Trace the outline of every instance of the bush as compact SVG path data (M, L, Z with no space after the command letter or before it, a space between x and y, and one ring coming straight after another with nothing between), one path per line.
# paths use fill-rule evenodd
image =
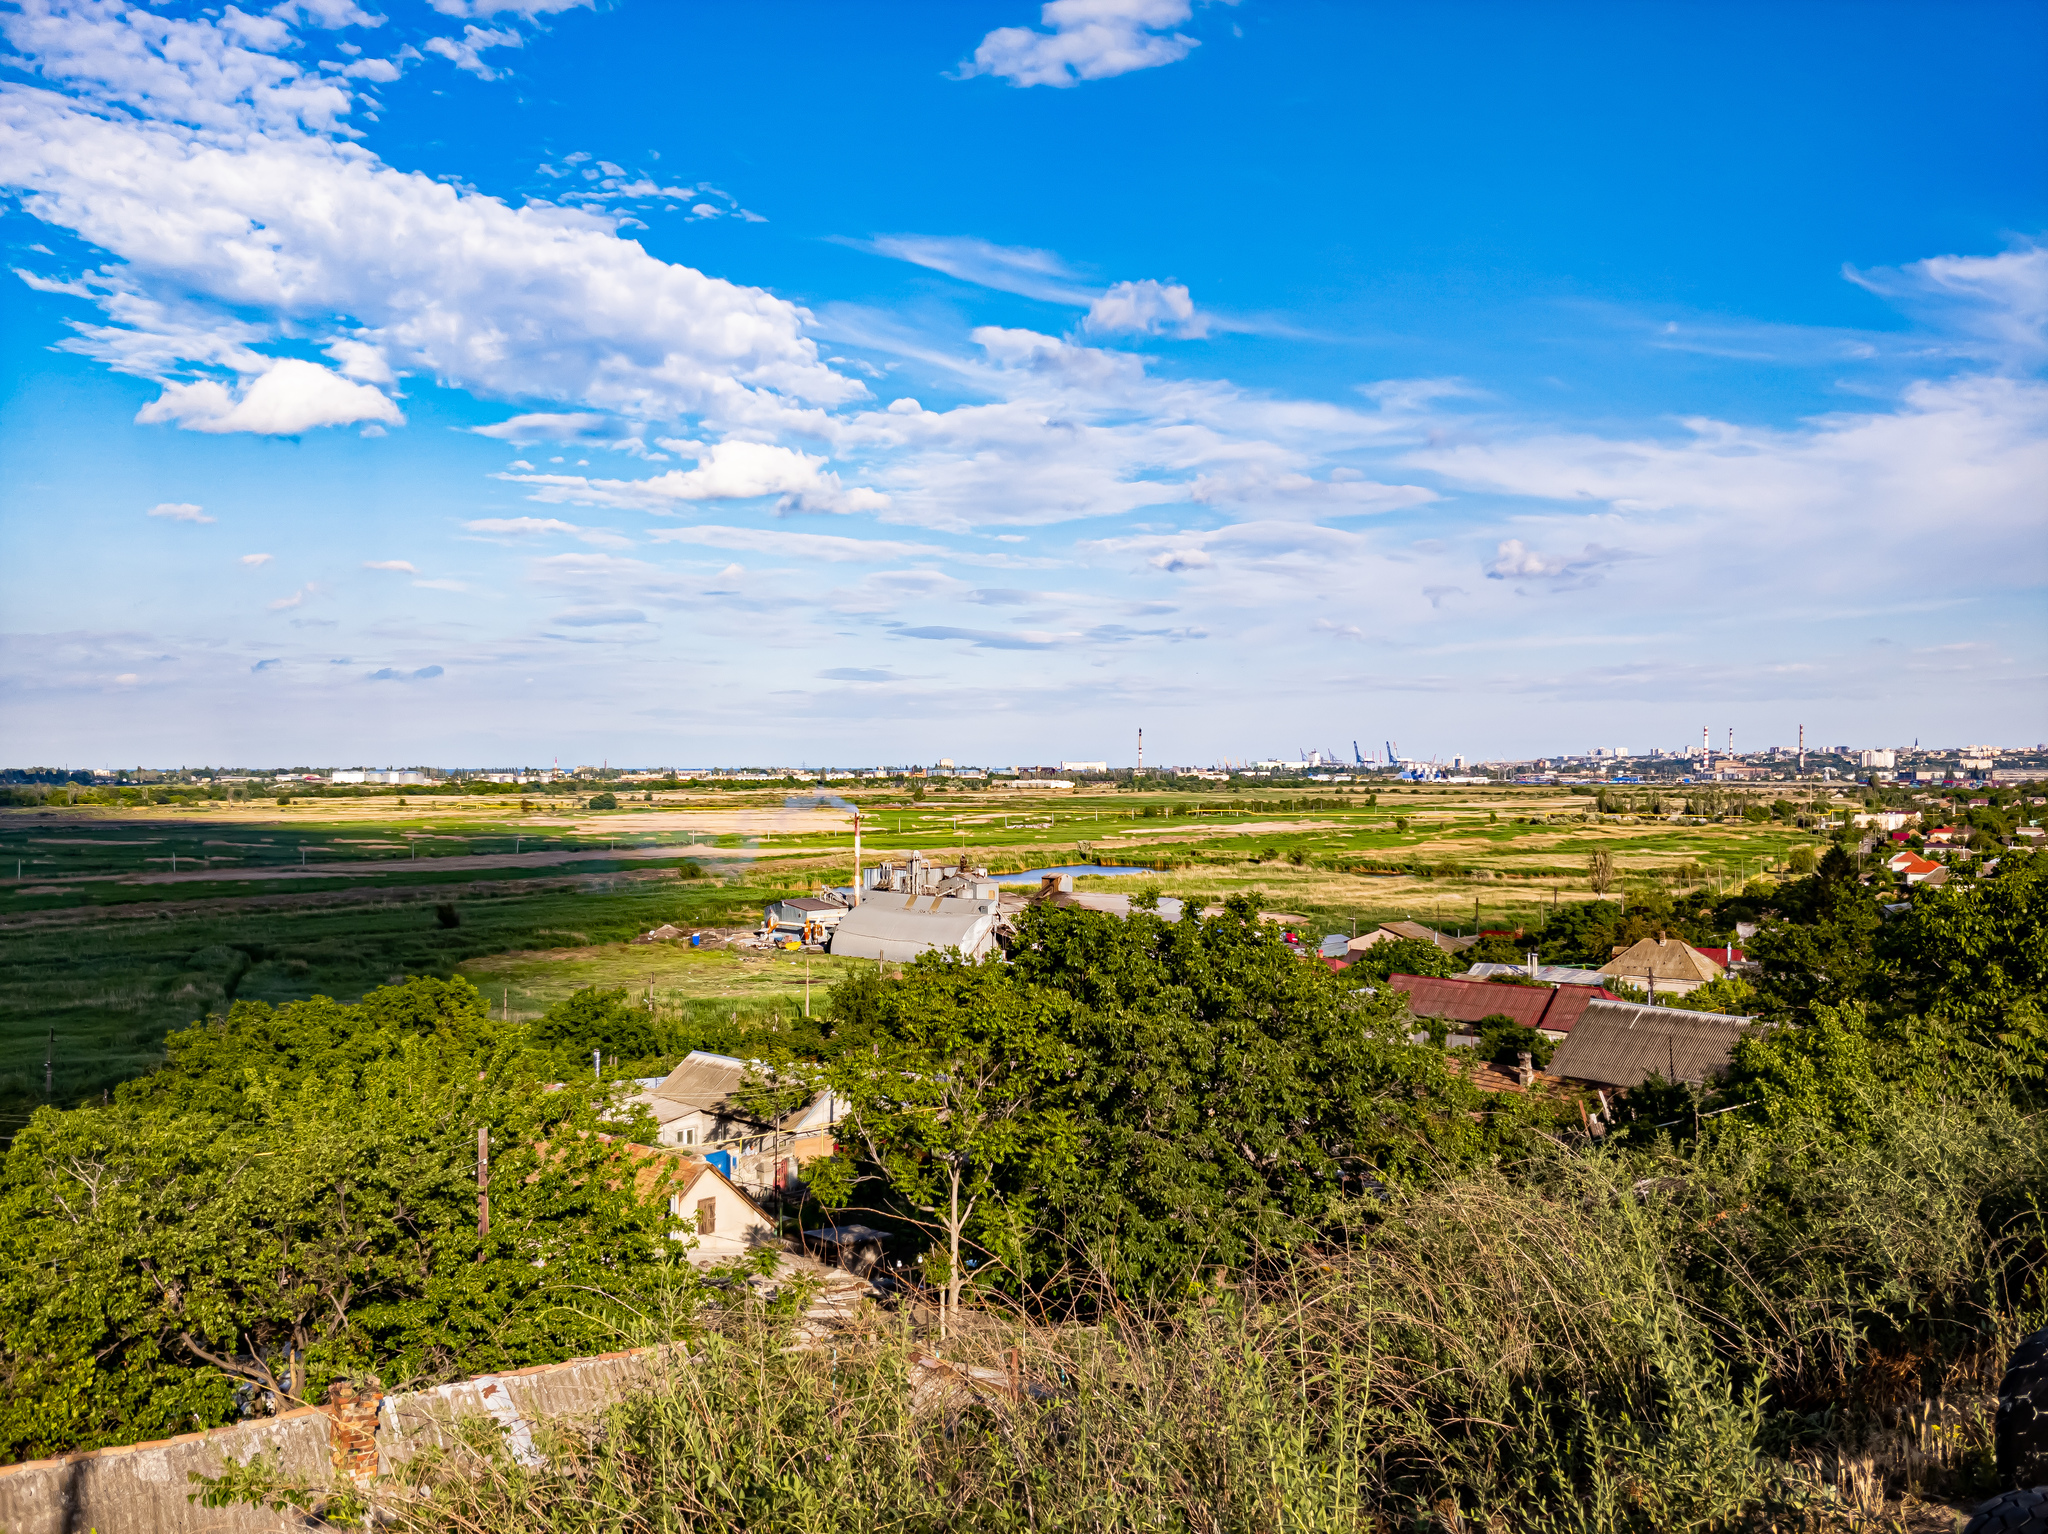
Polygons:
M1320 1252L1210 1272L1175 1300L1119 1310L1112 1326L1029 1324L990 1306L948 1357L1030 1385L1034 1399L1014 1408L994 1389L945 1396L912 1335L887 1326L813 1347L791 1347L792 1320L745 1296L682 1349L590 1430L541 1424L542 1467L519 1469L492 1434L408 1468L426 1498L390 1504L398 1529L486 1528L506 1534L595 1529L906 1531L1592 1529L1628 1534L1684 1529L1834 1528L1836 1465L1868 1450L1873 1424L1932 1368L1963 1385L2002 1359L1997 1306L1981 1275L2011 1260L1995 1229L2043 1169L2040 1127L1933 1103L1890 1114L1870 1146L1813 1138L1778 1154L1735 1132L1689 1160L1662 1148L1581 1156L1545 1152L1514 1168L1375 1200ZM1988 1458L1989 1420L1961 1411L1915 1472L1969 1496ZM1853 1382L1860 1409L1814 1410L1816 1400L1847 1400Z
M590 798L587 803L587 808L593 810L613 810L618 808L618 802L615 794L608 791L596 795Z

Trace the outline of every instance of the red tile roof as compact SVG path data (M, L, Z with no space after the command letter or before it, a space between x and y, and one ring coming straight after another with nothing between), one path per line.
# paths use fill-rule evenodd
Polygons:
M1696 950L1724 968L1733 963L1743 962L1746 956L1744 950L1738 947L1697 947Z
M1499 1013L1532 1028L1567 1034L1591 1001L1620 999L1603 987L1581 986L1533 987L1459 978L1439 978L1397 974L1389 976L1388 985L1408 993L1410 1010L1415 1016L1433 1017L1472 1023Z

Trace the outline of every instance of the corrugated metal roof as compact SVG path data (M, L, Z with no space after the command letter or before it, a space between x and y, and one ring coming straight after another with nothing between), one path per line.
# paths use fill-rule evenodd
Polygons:
M652 1091L652 1096L695 1111L723 1113L733 1091L739 1087L747 1071L747 1065L738 1059L694 1050Z
M1582 986L1538 987L1510 985L1458 977L1438 978L1397 974L1388 976L1388 985L1408 993L1411 1013L1418 1016L1442 1018L1462 1022L1475 1022L1492 1015L1505 1015L1530 1028L1569 1034L1588 1004L1601 999L1619 1000L1603 989Z
M1570 1034L1556 1051L1549 1068L1553 1074L1606 1086L1633 1088L1651 1075L1701 1085L1729 1065L1733 1045L1756 1019L1613 1001L1593 1001L1584 1008Z
M990 948L999 907L996 899L960 899L941 896L887 894L872 896L835 926L830 948L833 955L904 962L926 951L956 948L969 957L978 957Z

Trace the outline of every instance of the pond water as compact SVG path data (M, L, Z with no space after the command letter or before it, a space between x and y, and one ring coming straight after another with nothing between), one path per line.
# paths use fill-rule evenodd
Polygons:
M1077 864L1052 866L990 876L992 881L1003 884L1037 884L1042 876L1054 874L1070 874L1078 876L1123 875L1155 872L1149 868L1118 865Z

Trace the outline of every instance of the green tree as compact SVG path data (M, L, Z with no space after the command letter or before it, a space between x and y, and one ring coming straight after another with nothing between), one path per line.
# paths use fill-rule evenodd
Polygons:
M37 1112L0 1164L0 1378L0 1453L47 1453L220 1422L236 1412L315 1400L335 1377L376 1375L389 1386L542 1362L614 1346L628 1306L644 1305L675 1261L659 1190L660 1159L638 1164L607 1118L609 1094L589 1086L549 1091L520 1032L458 1049L444 1033L387 1025L406 1011L402 986L381 994L378 1007L340 1008L324 999L241 1017L281 1044L279 1069L265 1069L248 1028L192 1030L165 1090L125 1090L111 1107ZM477 1133L492 1149L490 1232L479 1233ZM194 1075L207 1050L233 1084L206 1091ZM449 991L421 981L433 1013Z
M1510 1144L1543 1110L1519 1097L1489 1100L1450 1070L1440 1050L1408 1042L1419 1026L1402 993L1383 986L1370 997L1346 988L1321 965L1298 955L1258 913L1259 895L1234 896L1219 917L1171 922L1136 913L1126 921L1083 910L1035 907L1020 920L1013 967L1023 982L1071 1000L1063 1026L1080 1062L1075 1110L1084 1148L1077 1167L1049 1196L1037 1271L1048 1284L1160 1293L1184 1284L1206 1264L1234 1264L1318 1239L1349 1208L1344 1181L1413 1182Z
M846 1106L837 1134L859 1157L844 1153L809 1168L813 1193L828 1205L844 1203L863 1174L860 1161L885 1178L890 1192L943 1241L941 1335L946 1334L967 1276L965 1246L975 1245L1021 1275L1034 1200L1073 1167L1077 1140L1071 1100L1077 1061L1061 1036L1058 999L1019 983L999 958L973 963L929 953L910 964L900 980L867 998L883 1025L864 1049L846 1052L812 1079L836 1093Z
M1468 966L1461 956L1449 953L1428 939L1416 938L1386 939L1364 950L1341 973L1345 986L1376 985L1384 983L1388 976L1398 973L1435 977L1445 977L1461 973Z

